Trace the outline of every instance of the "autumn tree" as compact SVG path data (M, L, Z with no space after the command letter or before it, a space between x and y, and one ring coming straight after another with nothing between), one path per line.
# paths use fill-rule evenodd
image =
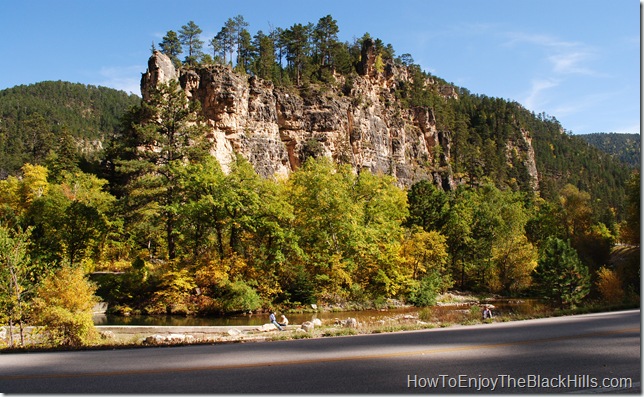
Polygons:
M411 280L420 280L427 272L436 272L442 280L441 287L443 291L450 287L452 283L451 275L447 266L448 253L447 250L446 238L437 231L432 231L428 232L417 226L414 226L408 230L402 244L400 254L408 271L411 272Z
M32 315L34 324L44 327L46 340L52 345L73 346L87 345L93 342L97 335L92 319L93 308L98 300L94 294L96 287L86 279L83 270L79 267L73 267L69 265L65 265L45 278L37 289L32 303L33 309Z
M560 190L559 199L561 207L560 218L561 223L565 226L566 238L575 241L588 229L592 222L592 208L590 204L591 197L589 193L584 191L579 190L576 186L568 184Z
M617 272L604 266L597 271L597 287L603 298L610 303L619 303L624 300L625 294L622 283L622 281Z

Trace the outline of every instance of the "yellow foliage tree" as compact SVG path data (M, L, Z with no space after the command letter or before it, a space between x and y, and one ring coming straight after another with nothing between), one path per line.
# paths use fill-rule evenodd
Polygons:
M604 266L597 271L598 278L596 284L603 298L610 303L618 303L623 301L625 293L622 287L622 281L616 272Z
M33 319L36 325L41 325L45 332L45 340L54 345L77 346L92 344L97 335L92 319L93 308L97 301L95 294L96 287L86 279L83 270L79 267L73 267L69 265L65 265L54 273L45 278L37 290L33 303Z
M446 237L435 231L428 232L417 226L413 226L409 235L405 238L401 247L401 255L405 264L407 265L407 271L411 272L411 279L418 280L429 270L436 270L443 278L449 278L448 272L446 267L448 257L446 241Z
M46 167L38 165L25 164L21 170L23 175L20 193L23 203L27 206L37 198L43 196L47 191L49 185L47 181L48 171Z
M491 249L493 268L486 281L490 289L494 292L518 292L523 290L530 286L531 282L531 274L537 265L538 253L534 246L528 241L525 235L518 235L505 240L500 241Z

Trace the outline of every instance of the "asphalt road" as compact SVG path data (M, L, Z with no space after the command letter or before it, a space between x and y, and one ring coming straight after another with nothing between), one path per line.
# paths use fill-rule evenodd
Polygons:
M0 392L28 394L35 393L184 393L272 393L467 393L486 392L505 393L630 392L641 393L641 357L640 310L618 312L406 332L288 341L95 351L14 354L0 354Z

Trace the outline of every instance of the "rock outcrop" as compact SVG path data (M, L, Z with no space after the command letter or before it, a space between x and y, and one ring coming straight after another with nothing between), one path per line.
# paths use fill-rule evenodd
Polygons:
M226 172L235 154L240 154L251 162L259 174L266 177L285 176L299 167L310 157L327 156L339 162L351 164L357 173L363 170L395 176L400 185L408 186L420 180L430 179L447 191L457 186L451 168L451 137L449 132L438 130L433 110L426 108L409 108L401 106L396 96L396 88L401 84L411 84L407 68L390 63L379 67L368 45L363 50L363 63L357 68L362 73L352 78L336 75L336 83L318 87L312 85L298 89L273 86L272 82L236 73L229 66L212 65L175 69L169 58L160 52L155 52L149 60L148 69L141 79L141 89L144 100L155 85L176 78L189 99L200 101L204 117L211 128L212 152ZM439 87L439 92L450 100L459 100L454 89ZM531 145L527 139L518 146ZM430 79L426 84L436 84Z

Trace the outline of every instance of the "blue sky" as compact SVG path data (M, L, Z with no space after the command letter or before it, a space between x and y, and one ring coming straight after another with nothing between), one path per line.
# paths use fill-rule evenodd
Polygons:
M140 74L145 71L152 43L158 44L167 31L179 29L192 19L203 30L202 39L206 42L218 32L228 18L241 14L250 25L248 29L253 36L259 29L267 33L273 27L287 28L296 23L315 23L322 17L330 14L339 24L341 41L352 41L367 32L393 46L397 56L408 52L424 70L475 93L516 101L536 113L544 112L557 118L565 129L573 133L611 132L640 133L640 0L348 0L286 1L246 0L238 1L172 0L0 0L0 32L4 38L0 44L0 89L47 80L59 80L106 86L139 94Z

